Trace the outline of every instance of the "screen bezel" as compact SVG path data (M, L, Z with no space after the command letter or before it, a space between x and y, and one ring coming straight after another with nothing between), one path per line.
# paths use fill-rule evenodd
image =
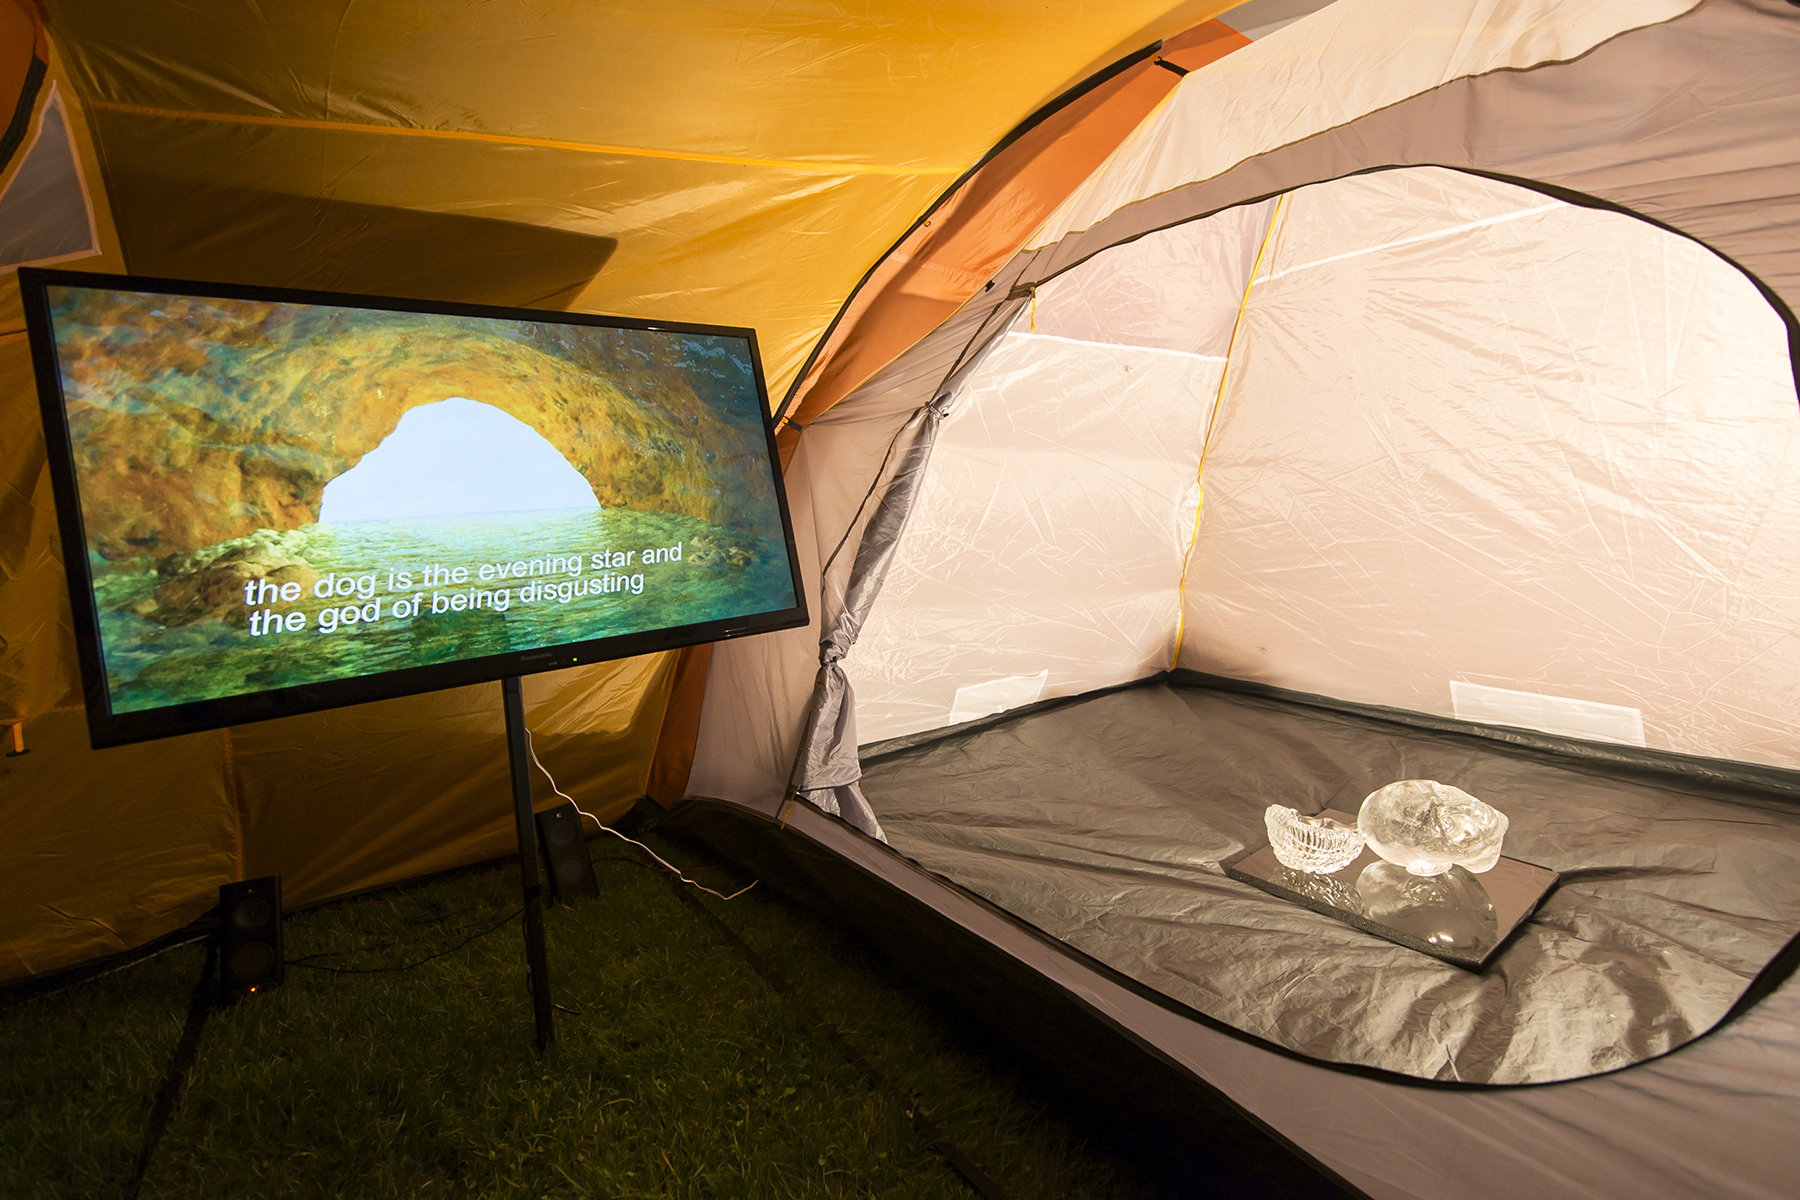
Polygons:
M21 267L18 276L38 393L91 742L98 749L418 694L803 626L809 621L805 593L756 334L754 329L441 301ZM47 295L52 285L219 299L275 302L740 338L748 341L758 403L796 602L789 608L746 616L569 643L134 712L115 713L110 704L73 447Z

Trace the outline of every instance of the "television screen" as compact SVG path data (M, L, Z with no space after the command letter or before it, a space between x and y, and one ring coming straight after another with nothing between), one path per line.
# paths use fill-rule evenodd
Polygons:
M25 269L20 273L53 473L93 744L110 745L801 625L805 613L753 331L556 313Z

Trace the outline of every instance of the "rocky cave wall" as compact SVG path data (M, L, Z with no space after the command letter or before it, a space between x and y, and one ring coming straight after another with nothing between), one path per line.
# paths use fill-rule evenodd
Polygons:
M67 306L58 319L94 332L62 361L90 544L107 559L163 558L267 529L288 530L318 521L323 487L374 449L412 407L461 396L499 408L536 429L588 480L602 505L677 512L770 538L781 534L756 522L768 489L761 424L752 393L731 421L712 403L737 384L718 372L693 376L694 345L682 346L665 335L608 329L578 334L524 325L498 327L472 319L164 297L131 297L128 310L89 298Z

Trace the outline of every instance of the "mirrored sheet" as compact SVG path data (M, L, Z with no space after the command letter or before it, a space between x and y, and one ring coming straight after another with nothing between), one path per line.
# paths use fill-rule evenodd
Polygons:
M1334 873L1312 873L1282 866L1268 845L1240 854L1222 865L1231 877L1395 943L1472 970L1480 970L1519 925L1531 914L1559 879L1556 871L1502 856L1494 868L1477 876L1458 865L1439 876L1416 876L1365 848L1351 864ZM1356 816L1328 808L1322 815L1354 828Z

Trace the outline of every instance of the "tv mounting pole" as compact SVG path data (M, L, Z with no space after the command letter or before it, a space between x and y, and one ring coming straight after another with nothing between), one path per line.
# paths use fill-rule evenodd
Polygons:
M554 1021L549 984L543 923L542 886L539 868L531 779L531 754L524 717L520 677L508 676L501 680L517 832L518 848L524 904L524 927L527 959L536 1025L536 1047L544 1052L555 1039Z

